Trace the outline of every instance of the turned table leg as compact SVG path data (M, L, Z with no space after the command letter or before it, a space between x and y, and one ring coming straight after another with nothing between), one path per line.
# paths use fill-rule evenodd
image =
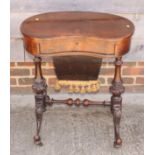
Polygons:
M122 140L120 136L120 123L122 111L122 99L121 95L124 91L124 89L121 78L121 68L122 62L121 57L117 57L119 58L116 58L115 63L115 73L114 78L112 84L112 86L110 88L110 92L112 93L111 102L111 109L113 116L114 126L115 138L114 143L114 147L120 147L122 143Z
M34 58L35 68L35 75L34 82L32 86L33 91L34 89L35 95L35 111L37 128L36 131L36 135L34 136L34 140L35 144L39 145L41 146L42 144L40 136L40 131L42 122L43 112L45 112L46 108L46 100L47 92L46 94L47 87L45 79L43 77L41 67L41 59L40 57L36 57Z

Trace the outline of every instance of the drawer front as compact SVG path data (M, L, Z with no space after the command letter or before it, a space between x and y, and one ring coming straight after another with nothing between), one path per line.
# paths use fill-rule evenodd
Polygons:
M107 55L109 54L110 55L114 54L114 43L111 41L106 41L102 39L97 38L83 37L58 37L60 38L44 39L39 41L39 53L42 54L61 54L65 54L69 53L71 54L74 50L74 53L78 52L79 53L80 51L81 54L88 53L104 55L104 54Z

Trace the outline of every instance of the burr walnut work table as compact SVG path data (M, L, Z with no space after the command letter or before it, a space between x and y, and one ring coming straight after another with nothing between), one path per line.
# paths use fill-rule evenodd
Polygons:
M55 103L64 103L70 105L82 105L86 106L91 105L98 105L109 106L113 115L114 127L115 140L114 141L114 146L117 147L121 146L122 140L120 134L120 125L122 106L122 99L121 95L124 91L121 78L121 74L122 56L128 52L130 45L131 37L134 30L134 26L131 21L122 17L110 14L104 13L82 12L57 12L53 13L46 13L37 15L29 18L24 21L21 25L21 31L24 38L23 38L26 51L34 56L35 70L35 75L34 82L32 86L35 93L35 101L36 109L35 111L37 123L37 129L36 134L34 137L35 144L42 145L40 135L39 136L41 125L43 112L45 111L47 105L51 105ZM86 99L82 101L78 98L79 99L74 100L70 98L65 100L50 99L47 93L47 85L42 73L41 65L41 61L43 57L61 58L65 58L65 56L87 57L96 58L102 59L106 57L114 57L115 61L114 65L115 65L114 77L110 91L112 94L110 101L93 101ZM91 73L95 72L98 68L92 66ZM66 67L60 63L58 66L62 69ZM85 74L85 78L87 75L87 70Z

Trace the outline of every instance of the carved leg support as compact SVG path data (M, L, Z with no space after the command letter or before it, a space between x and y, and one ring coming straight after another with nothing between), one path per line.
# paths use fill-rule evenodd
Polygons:
M46 94L47 86L45 80L42 75L41 64L41 59L40 57L36 57L34 58L35 66L35 75L34 82L32 86L33 89L35 93L35 106L36 124L37 124L36 135L34 136L34 140L35 144L39 145L41 146L42 144L41 139L39 133L40 135L41 124L42 122L43 112L47 111L46 110L46 102L47 92Z
M111 98L111 110L113 115L114 127L115 139L114 143L114 147L118 148L119 147L122 145L122 140L120 136L120 124L122 109L122 99L121 95L124 91L124 88L122 84L121 75L121 67L122 63L121 58L116 58L115 65L115 72L114 79L112 83L112 86L110 88L110 92L113 94Z

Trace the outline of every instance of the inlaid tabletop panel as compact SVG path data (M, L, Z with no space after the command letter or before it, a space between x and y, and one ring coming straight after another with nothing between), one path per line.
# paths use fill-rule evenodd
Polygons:
M24 35L27 35L32 37L41 38L55 37L64 36L73 36L71 35L78 36L84 36L99 37L108 39L121 38L127 37L131 35L132 35L133 31L134 28L132 23L128 20L122 17L110 14L104 13L78 12L58 12L56 13L46 13L37 15L29 18L24 21L21 27L21 30Z
M91 51L102 54L113 54L121 52L127 52L129 48L130 41L130 37L131 37L134 31L134 26L131 21L122 17L116 15L104 13L86 12L53 12L49 13L46 13L33 16L27 19L22 23L21 27L21 31L25 38L26 46L28 51L35 54L39 47L39 53L49 54L53 52L72 51ZM30 39L33 39L34 43L30 42ZM37 47L35 47L35 43L38 43ZM119 45L117 48L114 46ZM29 44L29 47L26 45Z

